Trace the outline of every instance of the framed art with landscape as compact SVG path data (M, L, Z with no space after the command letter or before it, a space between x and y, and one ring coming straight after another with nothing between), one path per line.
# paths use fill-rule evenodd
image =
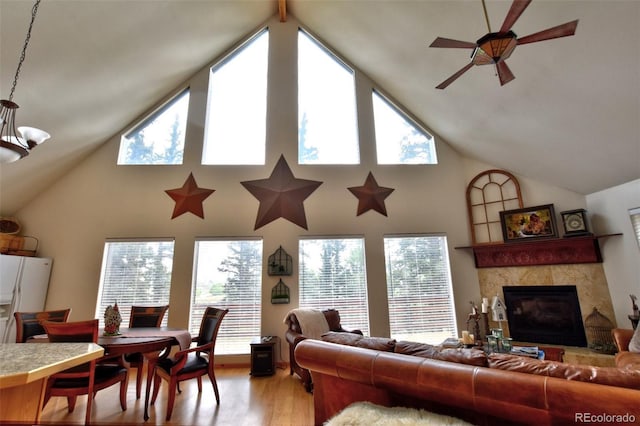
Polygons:
M522 242L531 240L557 238L558 234L555 220L555 216L553 204L549 204L512 210L507 210L500 212L500 218L503 234L504 242L514 242L518 241Z

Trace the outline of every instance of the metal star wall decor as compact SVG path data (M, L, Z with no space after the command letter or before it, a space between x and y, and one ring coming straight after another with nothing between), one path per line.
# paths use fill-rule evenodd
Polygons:
M192 172L189 176L181 188L166 190L164 191L175 201L175 205L171 219L173 219L185 213L190 212L204 219L204 215L202 203L208 197L216 190L198 187Z
M240 182L260 203L254 230L259 228L281 217L303 228L308 230L303 203L323 182L295 178L292 173L283 155L281 155L269 178Z
M393 188L380 187L377 183L372 173L370 171L363 186L355 187L350 187L347 189L359 199L357 214L358 216L372 209L387 217L387 213L384 201L394 190Z

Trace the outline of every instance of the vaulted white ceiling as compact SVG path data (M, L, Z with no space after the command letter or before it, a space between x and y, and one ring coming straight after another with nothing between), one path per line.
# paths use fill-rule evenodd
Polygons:
M579 18L575 36L519 46L507 61L516 79L501 88L492 66L473 67L444 91L434 87L469 62L469 50L428 48L437 36L473 42L487 32L481 0L287 0L287 11L382 87L460 153L510 171L583 194L587 194L640 178L640 2L617 0L579 1L559 0L534 0L512 28L520 37ZM277 0L153 0L42 0L14 99L19 105L18 122L49 130L53 137L26 158L15 163L0 165L0 213L7 215L15 211L182 82L278 12ZM7 99L34 3L24 0L0 0L0 98ZM487 8L493 32L498 30L512 2L487 0Z

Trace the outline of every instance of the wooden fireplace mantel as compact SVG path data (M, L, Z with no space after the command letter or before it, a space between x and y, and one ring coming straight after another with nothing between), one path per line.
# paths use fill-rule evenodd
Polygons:
M544 265L592 263L601 263L602 259L598 239L621 234L609 234L607 235L560 238L527 242L517 242L494 244L478 245L466 247L456 247L456 249L472 249L476 266L478 268L531 266Z

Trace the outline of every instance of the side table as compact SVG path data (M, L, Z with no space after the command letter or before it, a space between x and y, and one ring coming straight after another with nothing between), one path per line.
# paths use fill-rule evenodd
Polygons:
M263 336L254 338L251 343L251 370L250 374L253 376L262 376L273 375L276 370L276 349L279 342L279 336Z

